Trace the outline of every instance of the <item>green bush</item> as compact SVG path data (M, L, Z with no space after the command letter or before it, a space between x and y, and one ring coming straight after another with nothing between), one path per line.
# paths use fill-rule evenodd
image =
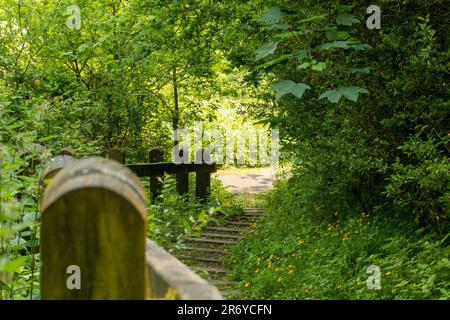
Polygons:
M148 234L150 238L168 250L172 250L183 245L183 240L189 237L199 237L203 228L211 223L216 223L225 217L233 216L242 212L241 206L237 204L233 195L226 191L219 181L214 179L212 181L210 197L204 202L198 200L195 196L195 176L193 173L189 179L190 183L189 192L185 195L179 195L176 190L176 179L172 176L167 176L161 178L162 186L162 191L156 200L149 204L148 217Z
M268 215L264 218L255 231L233 248L232 254L227 260L227 266L233 269L232 279L240 282L240 290L244 298L253 299L450 299L450 233L445 236L434 233L425 233L423 229L416 230L413 222L406 221L400 216L384 217L355 211L350 215L337 211L330 215L318 206L311 205L308 194L308 185L295 180L278 182L268 199ZM369 275L366 269L371 265L379 266L381 273L381 290L368 289L367 282Z

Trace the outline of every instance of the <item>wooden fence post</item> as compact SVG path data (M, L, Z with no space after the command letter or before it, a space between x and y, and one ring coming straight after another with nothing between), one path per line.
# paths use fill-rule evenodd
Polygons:
M205 201L207 197L208 197L210 193L211 179L211 172L196 172L196 197L200 199L201 201ZM195 163L206 163L211 164L211 156L209 151L205 149L201 149L196 152L196 156Z
M138 178L127 168L111 160L99 158L90 158L72 163L58 174L46 190L41 206L41 299L144 299L146 286L145 243L146 203L144 190Z
M181 172L176 174L176 180L177 190L178 194L182 195L187 193L189 190L189 173L187 172ZM183 149L179 151L179 154L182 159L184 159L188 151L187 149Z
M63 155L70 156L76 158L76 156L75 152L72 148L68 147L66 147L62 149L59 153L59 155Z
M116 161L122 164L126 163L125 162L125 154L123 150L123 149L115 147L111 149L108 154L108 158Z
M150 188L151 198L155 200L160 193L161 191L161 184L157 178L161 176L154 176L150 177ZM149 161L150 163L154 163L163 162L164 152L161 148L158 147L154 147L149 153Z
M56 175L59 172L64 168L77 160L74 157L66 155L59 155L50 159L50 161L47 165L45 169L44 173L40 181L41 185L45 186L48 180L53 179Z

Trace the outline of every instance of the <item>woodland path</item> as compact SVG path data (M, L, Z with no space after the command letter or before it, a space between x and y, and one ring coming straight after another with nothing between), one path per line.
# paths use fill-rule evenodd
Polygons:
M260 208L244 208L244 214L242 215L225 219L220 225L210 226L204 229L201 237L186 239L186 247L177 251L175 255L193 270L219 288L225 298L229 296L238 297L239 293L235 288L238 283L227 280L227 276L228 270L224 268L223 259L234 245L242 238L244 234L255 228L259 218L264 214L264 209ZM240 169L233 171L219 171L214 177L219 179L230 192L238 194L252 194L267 191L272 187L274 174L272 168L264 168L260 169L252 169L244 170Z
M220 171L215 174L215 178L219 179L228 190L233 193L253 193L264 192L272 188L273 184L275 171L270 167L266 168L248 169L244 170L240 169L233 171Z

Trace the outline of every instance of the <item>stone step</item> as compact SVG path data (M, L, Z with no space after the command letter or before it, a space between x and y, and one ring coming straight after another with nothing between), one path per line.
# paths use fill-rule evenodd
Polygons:
M180 255L179 258L183 260L191 260L195 261L208 262L221 263L221 260L217 258L206 257L202 257L185 255Z
M194 266L190 268L194 270L195 271L205 272L212 273L226 273L230 271L223 268L219 268L205 267Z
M187 238L186 240L188 241L204 243L224 244L233 244L237 243L237 241L223 240L217 239L199 238Z
M222 254L222 255L226 253L224 250L216 249L207 248L203 247L187 247L182 250L189 251L196 251L212 253L217 254Z
M247 230L249 229L242 228L238 228L220 227L208 227L204 230L218 231L235 232L241 233L249 231Z
M225 287L235 286L239 283L235 281L223 280L210 280L209 282L213 285L223 287Z
M253 221L257 219L257 216L251 215L243 215L245 216L240 216L237 221L246 220L251 220Z
M258 217L263 215L265 213L261 212L246 212L244 216L253 217Z
M254 223L246 222L233 221L229 221L225 223L228 224L239 226L250 226Z
M205 232L201 235L204 237L222 238L226 238L239 239L240 237L241 236L231 234L219 233L207 232Z

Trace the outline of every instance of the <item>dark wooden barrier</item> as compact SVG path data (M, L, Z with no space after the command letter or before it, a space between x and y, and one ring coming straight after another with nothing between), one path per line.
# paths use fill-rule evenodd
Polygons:
M196 177L196 197L201 200L205 200L209 196L210 192L211 180L211 172L197 172ZM211 163L211 156L208 150L204 149L197 150L195 162L198 164L205 164L207 165Z
M111 149L108 154L108 158L109 158L123 164L125 163L125 153L123 149L116 147L112 149Z
M91 158L70 162L54 176L44 194L41 206L41 299L159 299L163 298L182 299L223 299L218 290L197 275L174 257L145 237L146 223L146 207L145 192L137 176L129 169L114 161L100 158Z
M178 194L182 195L188 193L189 189L189 172L177 172L176 175L177 190ZM181 158L184 159L187 155L188 150L184 149L178 151Z
M151 177L151 192L152 198L156 198L160 190L160 185L157 181L157 177L167 174L172 174L176 175L177 185L177 192L182 195L189 191L189 172L196 172L196 195L200 200L204 200L210 195L211 179L211 173L217 172L217 165L211 161L211 156L208 150L202 149L198 151L194 162L180 164L165 162L158 162L158 159L162 159L163 154L161 148L154 148L150 153L150 163L138 164L127 164L126 166L134 172L139 177ZM113 156L123 160L123 154L114 150L109 153L111 158ZM181 158L186 150L179 150Z
M161 184L158 178L162 176L163 175L158 175L154 176L150 176L150 190L151 198L154 199L157 197L161 190ZM157 147L152 149L149 153L149 163L159 163L163 161L164 153L164 152L161 148Z

